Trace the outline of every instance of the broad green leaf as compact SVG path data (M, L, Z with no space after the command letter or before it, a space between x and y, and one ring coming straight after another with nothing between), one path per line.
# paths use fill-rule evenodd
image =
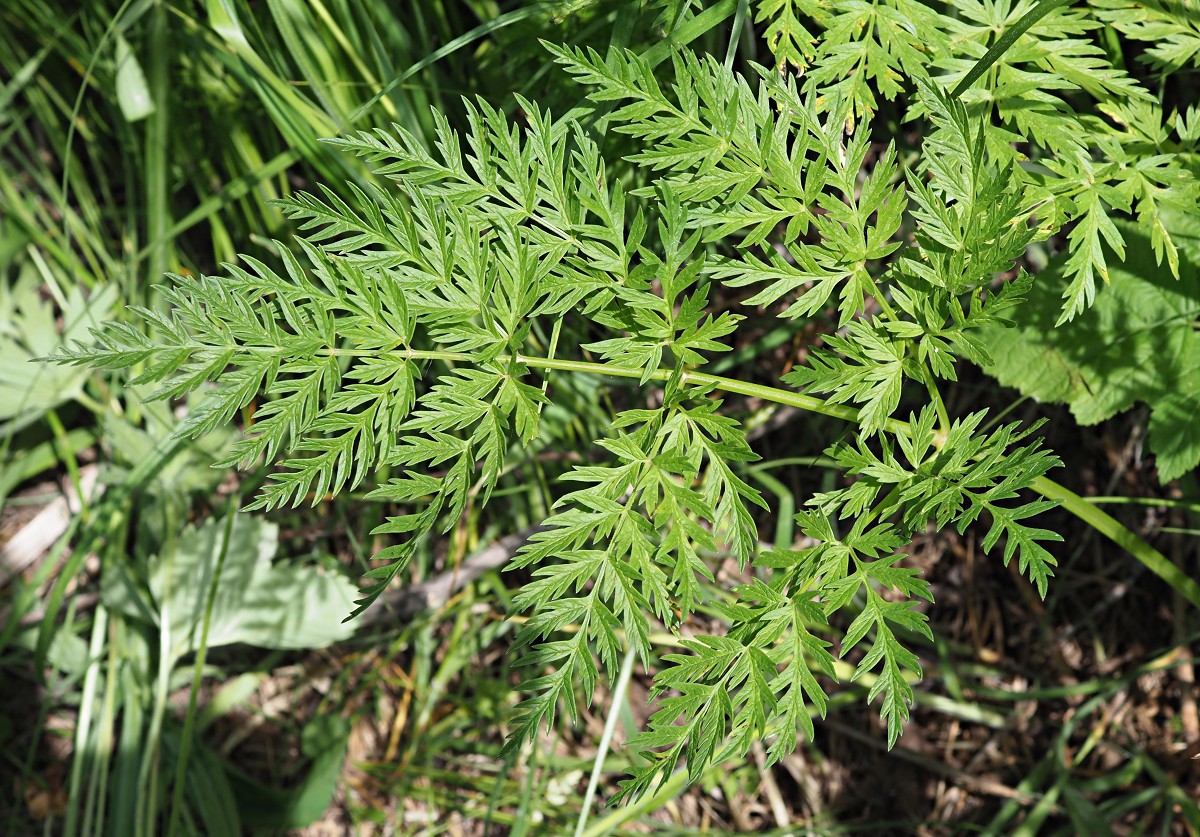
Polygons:
M1109 254L1110 287L1101 291L1094 306L1063 328L1055 328L1056 296L1065 262L1060 258L1039 276L1025 305L1016 310L1014 328L986 327L981 337L994 361L984 368L1002 383L1040 401L1067 404L1082 426L1099 423L1141 402L1151 408L1149 448L1156 455L1160 479L1164 482L1179 477L1200 463L1200 433L1196 433L1195 416L1200 413L1200 336L1195 329L1200 316L1200 278L1195 267L1200 258L1200 221L1172 215L1172 234L1182 251L1179 280L1156 261L1151 240L1131 223L1120 222L1117 226L1127 243L1124 262Z
M238 513L226 544L226 519L213 518L184 530L173 550L154 557L150 567L150 587L157 606L159 619L167 618L174 653L180 656L199 647L209 592L220 563L220 571L207 639L208 648L237 643L280 649L320 648L351 636L354 626L341 621L352 608L357 589L345 577L313 567L274 562L279 528L256 517Z

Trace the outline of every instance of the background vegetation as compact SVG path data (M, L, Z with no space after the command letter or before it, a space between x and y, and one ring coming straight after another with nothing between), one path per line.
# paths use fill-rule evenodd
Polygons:
M765 755L710 774L687 793L681 782L626 808L603 808L634 757L618 744L646 723L648 677L611 684L573 729L563 722L531 747L499 757L515 717L513 623L504 618L520 580L498 573L513 542L503 539L545 519L555 482L610 421L609 395L581 383L547 416L539 445L520 475L506 475L486 510L470 508L445 537L424 543L387 605L347 624L358 577L387 540L369 534L391 511L361 490L260 516L233 515L264 481L265 472L234 476L209 466L230 454L237 428L221 428L195 444L172 437L180 405L151 404L122 378L30 362L134 305L165 304L155 285L163 273L212 274L222 262L280 264L271 239L288 240L294 226L272 202L305 190L348 201L376 180L361 161L318 140L396 123L433 146L433 106L462 128L464 94L521 117L516 92L561 116L580 105L581 93L537 42L624 48L660 63L683 45L746 70L751 62L805 68L830 88L840 85L860 116L876 111L873 160L888 140L915 155L920 129L906 119L907 93L815 48L802 23L814 18L849 42L869 44L869 66L896 70L915 60L902 41L853 41L854 3L9 2L0 11L0 829L5 833L1197 833L1200 743L1192 651L1198 629L1183 582L1170 584L1066 514L1051 514L1060 566L1044 603L1016 572L983 557L975 534L917 536L911 563L930 581L932 640L918 639L925 672L912 722L894 750L866 705L864 680L831 697L830 716L794 754L764 772ZM1197 171L1193 91L1199 34L1185 4L1094 3L1079 10L1110 29L1075 28L1153 95L1139 99L1096 64L1064 95L1079 124L1059 133L1057 104L997 96L997 126L1014 124L1052 150L1089 130L1110 144L1102 189L1069 191L1073 238L1031 247L1030 268L1044 267L1058 250L1088 253L1051 262L1035 319L996 336L995 380L964 366L951 414L1009 407L1026 422L1048 416L1047 445L1062 457L1069 486L1153 543L1187 578L1197 576L1195 445L1188 430L1199 382L1192 361L1199 257L1194 219L1176 214L1166 192ZM774 544L793 544L796 502L844 478L821 453L839 422L742 403L761 459L743 477L771 501L760 532ZM716 371L776 377L836 329L837 311L779 321L746 302L750 294L722 301L751 317L750 329ZM940 31L967 44L944 71L962 74L1001 31L1032 4L958 4ZM1090 280L1102 329L1085 317L1054 333L1067 288L1078 314ZM716 562L715 601L743 576L734 559ZM1106 217L1130 214L1122 249L1107 232ZM1178 281L1159 268L1170 232ZM1040 56L1017 53L1011 71L1031 73ZM716 607L696 617L716 633L726 615ZM607 135L606 158L620 158L628 139ZM675 641L668 633L650 638L663 655ZM1106 115L1094 101L1135 102ZM903 2L882 5L901 17L915 12Z

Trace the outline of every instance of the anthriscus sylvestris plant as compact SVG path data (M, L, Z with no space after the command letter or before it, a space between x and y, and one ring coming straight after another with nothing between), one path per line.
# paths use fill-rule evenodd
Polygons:
M250 256L220 277L176 278L164 288L165 310L139 310L140 323L117 322L55 359L136 372L165 399L205 391L180 432L196 437L231 421L256 398L262 401L226 466L279 465L252 506L267 510L354 489L386 465L391 475L371 493L408 510L377 530L394 541L378 555L357 615L403 570L421 539L446 530L471 502L486 503L508 465L534 440L564 378L638 382L633 405L617 409L593 456L564 474L554 512L511 563L528 571L513 608L527 617L516 640L531 674L508 747L518 747L564 715L573 722L601 676L614 677L629 649L649 668L652 630L676 631L682 649L653 674L657 712L630 745L643 755L621 794L639 796L684 762L691 777L764 739L769 761L781 759L824 712L837 658L855 653L854 679L868 673L892 745L908 717L921 664L903 638L932 635L915 601L932 599L928 582L905 564L905 544L928 527L978 528L984 550L1012 561L1044 596L1056 561L1045 545L1062 539L1036 519L1061 501L1114 537L1120 527L1044 476L1060 463L1020 422L990 424L984 412L950 415L943 394L961 364L989 361L975 330L1005 323L1035 280L1021 267L1028 248L1068 226L1071 269L1064 318L1086 308L1105 269L1103 241L1120 253L1108 213L1130 211L1151 230L1166 265L1175 265L1173 245L1156 212L1161 203L1196 201L1186 149L1148 154L1145 123L1168 132L1154 98L1092 43L1093 20L1061 7L1034 20L1013 48L970 75L997 36L1032 5L954 0L952 18L910 0L889 0L866 29L849 0L817 4L768 1L757 8L779 63L741 75L713 59L678 50L665 70L632 53L547 47L586 92L589 108L562 122L522 98L515 118L483 102L468 103L469 130L459 135L439 113L433 149L401 128L329 140L366 160L387 186L352 187L352 202L326 190L281 202L301 231L293 247L279 246L280 271ZM797 517L804 543L761 547L754 514L770 510L743 470L756 456L730 404L746 397L846 420L852 432L827 450L849 481L807 498ZM790 320L830 315L837 326L802 362L771 385L706 372L710 359L728 350L743 317L724 307L732 297ZM733 554L750 579L714 605L730 626L720 637L687 630L720 554ZM906 95L922 148L911 165L870 133L879 101ZM626 159L649 185L628 189L602 154L598 120L642 149ZM829 620L843 610L854 615L838 648L827 639ZM1172 570L1148 546L1138 555L1162 575ZM1194 113L1173 124L1195 144ZM1112 161L1141 154L1136 171Z

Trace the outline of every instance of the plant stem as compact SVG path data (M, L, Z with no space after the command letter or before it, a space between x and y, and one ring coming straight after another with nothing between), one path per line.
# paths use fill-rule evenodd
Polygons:
M180 741L180 749L176 766L171 809L166 834L171 837L176 833L183 811L188 761L195 731L196 709L206 656L208 638L217 593L224 564L228 554L239 503L237 493L230 497L220 549L209 586L199 642L193 667L193 673L188 706Z
M1108 514L1069 489L1044 477L1040 477L1032 485L1033 489L1047 498L1060 500L1063 508L1077 517L1137 558L1148 569L1170 584L1177 592L1200 609L1200 585L1172 562Z
M940 431L943 437L950 432L950 422L944 401L937 387L935 377L931 369L926 365L922 363L922 371L926 386L938 417ZM936 446L941 447L941 439Z
M1126 527L1067 488L1043 476L1036 479L1030 488L1048 499L1059 500L1065 510L1083 521L1139 560L1151 571L1167 582L1194 606L1200 609L1200 584L1190 578L1158 551ZM773 387L689 371L683 380L715 387L726 392L750 396L849 421L857 421L858 411L851 407L832 404L818 398ZM592 373L615 377L642 378L643 371L590 362L518 357L519 362L530 367ZM890 433L910 435L909 424L889 418L882 427ZM650 377L654 380L668 380L671 370L659 369ZM944 405L939 414L944 413Z
M1196 607L1200 609L1200 584L1189 578L1165 557L1133 532L1065 487L1045 477L1038 477L1030 487L1046 498L1061 501L1063 508L1089 525L1137 558L1151 571L1166 581ZM683 373L683 381L715 388L728 393L738 394L852 422L858 422L860 412L854 407L831 403L823 399L775 387L693 371ZM511 360L531 368L595 374L610 377L641 379L646 375L643 369L623 367L605 363L517 355L513 357L501 355L494 361L505 365ZM372 356L391 355L410 360L434 360L467 363L477 359L469 353L402 349L381 352L377 350L338 349L330 347L327 352L341 356ZM894 435L910 436L911 428L907 423L890 417L882 424L882 429ZM668 381L674 372L669 369L657 369L648 376L649 380ZM939 411L939 418L948 425L944 404ZM283 347L260 347L261 351L283 351ZM243 352L248 347L229 347ZM941 400L935 399L935 409Z
M609 749L619 715L619 709L632 674L636 658L636 645L630 643L621 667L617 682L614 686L609 714L598 747L592 771L589 780L575 832L575 837L582 837L602 772L605 758Z
M1049 13L1063 6L1071 4L1072 0L1041 0L1041 2L1026 13L1014 24L1008 27L1001 36L984 55L960 81L951 94L955 98L961 97L981 75L994 65L1002 55L1030 28Z
M683 382L712 386L725 392L753 397L849 421L856 421L860 412L855 408L831 403L819 398L779 388L698 372L685 372L683 376ZM598 374L603 376L642 379L644 370L591 362L536 358L519 356L517 361L529 367ZM908 424L890 419L884 427L893 433L907 433ZM671 377L673 370L658 369L650 375L650 380L665 381Z
M82 785L86 762L96 757L91 739L91 725L93 718L93 707L98 693L102 648L107 629L107 611L102 605L97 607L93 622L87 657L87 664L75 733L75 756L72 762L69 783L70 792L63 833L67 837L74 837L79 826L80 812L84 797Z
M782 389L694 371L683 373L683 382L712 386L725 392L744 395L849 421L857 421L860 412L856 408L830 403L823 399ZM596 374L608 377L641 379L645 373L642 368L619 367L613 364L540 357L499 355L492 360L502 365L513 361L531 368ZM474 363L478 360L472 353L405 349L382 351L371 349L345 349L329 347L321 351L326 355L341 357L394 357L411 361L431 360L452 363ZM288 350L284 346L204 345L205 349L227 349L233 351L266 354L286 354ZM883 428L894 434L908 434L908 423L888 419ZM648 375L649 380L668 381L674 370L663 368Z

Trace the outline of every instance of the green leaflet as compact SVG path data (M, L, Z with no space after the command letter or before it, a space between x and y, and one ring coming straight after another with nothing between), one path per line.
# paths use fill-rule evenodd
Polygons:
M1111 286L1102 292L1091 309L1078 317L1070 329L1054 329L1054 279L1065 270L1062 257L1053 262L1030 293L1030 304L1018 309L1016 329L984 328L980 335L994 361L984 368L999 381L1041 401L1067 404L1080 424L1093 425L1142 402L1150 407L1149 448L1156 455L1160 479L1165 482L1179 477L1200 463L1200 435L1196 431L1195 417L1200 411L1200 335L1195 328L1200 316L1200 225L1194 216L1172 216L1170 230L1183 255L1177 280L1157 262L1150 239L1131 223L1119 222L1117 227L1126 242L1125 258L1109 267Z
M1094 302L1098 281L1107 282L1106 244L1119 253L1123 242L1113 223L1120 213L1135 213L1143 230L1154 236L1156 253L1173 269L1177 258L1173 242L1161 234L1160 214L1169 205L1195 212L1199 196L1194 165L1189 163L1189 144L1194 155L1195 139L1188 140L1173 114L1165 114L1155 98L1123 68L1112 63L1094 34L1102 26L1083 5L1057 7L1033 23L962 96L971 113L986 115L986 141L993 154L1017 161L1030 160L1029 171L1040 192L1039 220L1054 226L1071 223L1068 239L1070 255L1060 275L1066 280L1059 323L1071 320ZM995 43L996 33L1015 26L1037 5L1031 0L1000 0L995 3L954 0L960 15L946 23L958 53L939 60L939 66L948 72L937 81L950 87L961 83Z
M1187 66L1200 66L1200 20L1194 3L1164 2L1160 0L1091 0L1096 16L1132 39L1145 42L1150 45L1138 59L1163 72L1175 71Z

